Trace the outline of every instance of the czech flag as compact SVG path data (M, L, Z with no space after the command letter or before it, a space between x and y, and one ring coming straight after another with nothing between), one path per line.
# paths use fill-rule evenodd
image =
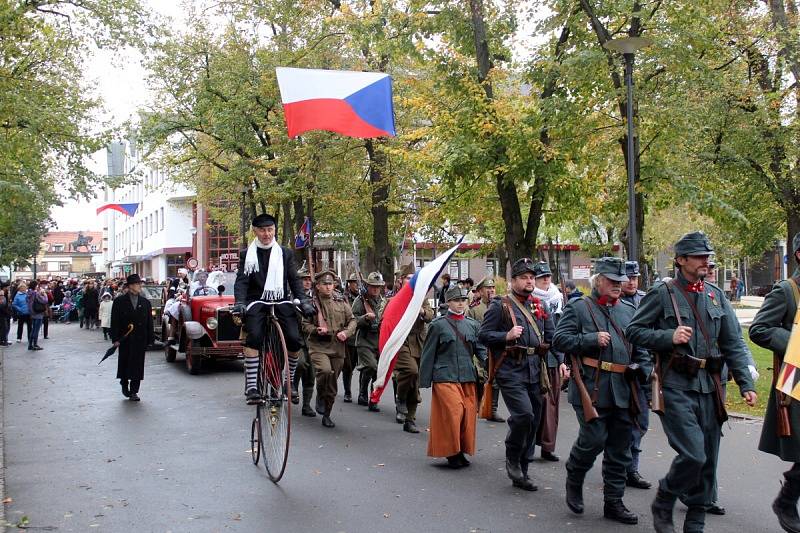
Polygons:
M298 233L295 237L295 249L300 249L304 248L309 245L310 241L311 227L311 221L309 217L305 217L303 223L299 229Z
M422 268L388 302L381 318L379 337L379 347L380 355L378 363L377 375L370 401L378 403L386 385L390 381L398 352L416 321L428 292L452 256L459 247L461 240L457 244Z
M289 136L291 138L310 130L322 130L335 132L348 137L367 138L395 136L391 78L388 74L380 73L289 68L281 67L276 70Z
M109 209L117 211L124 214L128 216L133 216L136 212L140 203L109 203L97 208L96 214L99 214L103 211Z

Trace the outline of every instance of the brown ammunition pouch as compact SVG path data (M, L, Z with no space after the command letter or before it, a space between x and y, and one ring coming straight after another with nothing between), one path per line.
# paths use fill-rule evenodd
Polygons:
M674 351L670 355L669 368L688 377L696 377L701 369L705 369L710 374L720 374L724 363L722 357L700 358Z
M329 334L325 335L320 335L316 333L312 333L310 336L311 339L318 342L330 342L333 338L333 336Z

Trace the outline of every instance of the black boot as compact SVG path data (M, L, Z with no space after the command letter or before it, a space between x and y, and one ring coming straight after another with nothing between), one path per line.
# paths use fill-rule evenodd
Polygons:
M703 533L706 513L705 507L701 506L692 506L687 509L686 517L684 522L683 531L685 533Z
M342 375L343 387L344 391L343 400L344 403L352 403L352 393L351 389L352 381L352 371L346 372L348 373L343 372Z
M319 391L317 391L316 401L315 402L315 406L316 412L320 414L321 415L325 415L325 406L320 394L319 395Z
M506 469L508 477L514 482L520 483L524 480L524 476L522 472L520 464L518 460L513 460L507 457L506 460Z
M655 498L651 505L651 510L653 517L654 530L658 533L674 533L673 513L676 497L666 492L659 488Z
M335 427L335 424L330 417L331 416L327 413L323 414L322 421L322 425L327 428L331 428Z
M377 405L377 403L371 402L372 401L368 402L368 411L373 412L380 412L380 409Z
M642 489L650 489L652 485L647 481L642 478L638 471L632 471L627 474L626 484L627 486Z
M583 514L584 510L584 503L582 490L583 488L583 479L579 479L574 475L568 472L566 480L566 504L571 511L577 514Z
M365 406L369 406L369 400L368 396L370 376L365 371L359 373L359 391L357 401L358 405Z
M406 419L403 426L403 431L415 434L420 432L417 427L414 420L408 419Z
M313 387L304 387L302 395L303 397L303 401L301 411L301 415L309 417L315 417L316 413L314 409L310 406L313 393Z
M621 499L609 500L604 503L604 517L619 522L623 524L634 525L638 523L638 517L627 509Z
M772 504L772 508L778 519L781 527L786 531L792 533L800 533L800 516L798 516L797 503L800 496L800 491L795 483L787 480L783 483L779 494Z
M126 398L130 397L130 393L128 380L120 380L122 393Z
M520 469L523 477L522 481L511 480L514 487L520 488L524 490L533 492L538 490L538 488L531 480L528 474L528 469L529 463L524 461L520 461Z

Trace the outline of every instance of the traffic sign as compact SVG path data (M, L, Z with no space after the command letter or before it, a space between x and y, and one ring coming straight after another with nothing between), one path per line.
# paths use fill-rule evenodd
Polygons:
M190 257L186 262L186 267L190 270L194 270L198 267L199 263L199 261L195 258L194 257Z

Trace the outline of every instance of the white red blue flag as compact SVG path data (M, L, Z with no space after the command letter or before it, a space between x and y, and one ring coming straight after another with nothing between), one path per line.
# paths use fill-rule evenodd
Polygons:
M96 214L99 214L103 211L109 209L117 211L124 214L128 216L133 216L136 212L140 203L108 203L96 209Z
M367 138L395 136L391 77L383 73L290 68L278 67L276 71L288 132L290 139L309 130L322 130L335 132L348 137Z
M295 237L295 249L301 249L306 247L310 244L311 226L311 221L309 217L305 217L303 223L299 229L297 234Z
M436 258L416 273L409 282L404 284L397 294L390 299L382 315L379 336L379 349L380 355L378 363L377 376L370 400L377 404L387 384L391 379L397 354L417 319L428 292L452 256L459 247L461 241L457 244Z

